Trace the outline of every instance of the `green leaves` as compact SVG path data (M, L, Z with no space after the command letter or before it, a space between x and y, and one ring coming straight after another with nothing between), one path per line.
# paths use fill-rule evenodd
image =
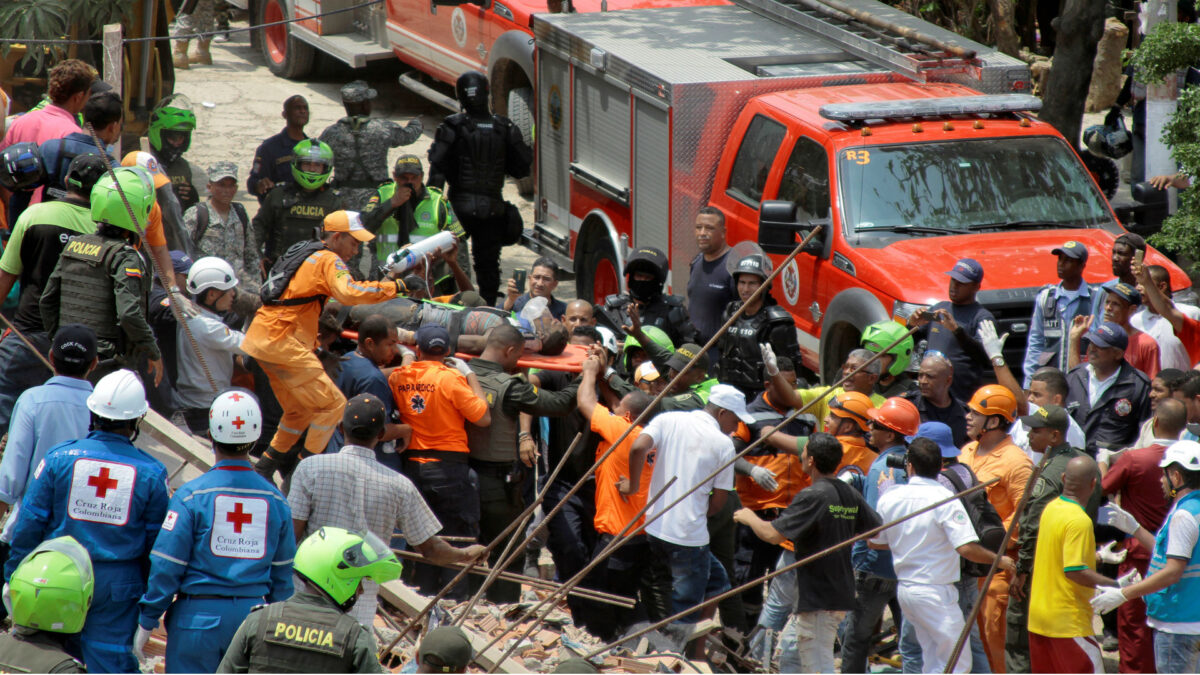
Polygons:
M108 23L121 22L131 9L134 0L0 0L0 37L9 40L34 39L62 39L70 37L70 29L75 28L80 38L89 38L99 33L102 26ZM23 66L33 59L33 72L42 72L46 65L46 59L55 52L47 45L30 44L22 61ZM0 54L7 57L14 43L7 42L0 45Z
M1140 77L1148 82L1159 82L1178 71L1193 65L1200 60L1200 25L1170 22L1158 24L1146 37L1133 55L1131 62Z

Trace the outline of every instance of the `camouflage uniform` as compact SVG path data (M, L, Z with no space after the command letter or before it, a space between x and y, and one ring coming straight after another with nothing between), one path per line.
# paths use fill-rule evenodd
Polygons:
M390 179L387 153L390 148L412 143L420 137L424 127L419 119L414 119L406 126L401 126L384 118L354 117L344 117L323 131L318 140L328 144L334 152L334 164L336 171L334 182L342 193L347 209L361 211L380 185Z
M212 32L216 29L215 8L215 0L195 0L195 4L190 13L177 15L175 23L175 29L171 37L185 39L192 35Z
M220 257L232 266L239 279L239 288L251 293L258 293L261 281L260 266L261 262L260 247L250 222L242 223L234 208L230 208L227 219L222 219L208 200L188 209L184 216L184 225L190 236L194 236L197 228L198 210L203 208L209 210L209 224L197 245L202 255Z

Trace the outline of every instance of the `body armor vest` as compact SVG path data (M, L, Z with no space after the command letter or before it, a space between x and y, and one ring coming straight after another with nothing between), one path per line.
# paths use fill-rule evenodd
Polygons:
M506 373L496 372L486 374L476 373L477 379L484 393L491 417L491 423L487 428L468 423L466 428L471 459L489 462L510 462L517 458L517 438L519 430L518 418L508 416L503 410L502 402L509 387L513 384L514 378Z
M755 392L763 389L764 376L760 344L769 342L770 333L776 326L792 324L792 320L782 308L772 305L762 307L754 316L741 316L720 339L720 358L717 365L718 378L720 382L733 385L743 391ZM728 319L741 303L732 303L723 314L722 323Z
M501 194L505 178L507 121L492 115L482 118L473 118L461 113L448 118L455 130L455 138L452 149L456 160L456 175L450 178L452 196L456 201L464 194L485 196L502 203ZM474 213L479 217L496 214Z
M83 672L82 664L65 652L60 644L46 634L38 632L28 636L18 637L8 633L0 634L0 671L22 673Z
M116 346L119 354L124 352L124 335L117 318L113 282L109 270L113 257L127 244L124 240L101 237L95 233L71 238L64 248L60 259L61 273L60 326L67 323L78 322L86 325L94 331L98 340L108 341Z
M323 673L354 672L353 651L360 625L353 617L332 608L289 602L270 604L262 610L265 614L260 621L256 638L249 657L251 672Z

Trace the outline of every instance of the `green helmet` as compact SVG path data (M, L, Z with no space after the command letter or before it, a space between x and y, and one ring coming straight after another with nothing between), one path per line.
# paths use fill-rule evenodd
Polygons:
M889 320L869 324L863 331L861 341L861 346L872 352L877 353L883 352L886 348L898 339L903 338L899 343L888 352L895 358L887 372L892 376L898 376L909 367L914 348L914 341L912 335L905 335L909 332L902 324Z
M322 590L345 610L353 605L361 579L368 576L379 584L398 578L402 570L402 565L387 545L374 534L355 532L335 527L322 527L304 540L297 549L294 565L295 572Z
M92 564L86 549L70 536L62 536L42 543L24 558L13 574L8 585L8 599L14 624L56 633L77 633L81 631L93 598L94 581Z
M663 348L673 352L675 348L669 336L662 330L655 326L643 326L643 333L655 343ZM632 348L641 348L642 346L638 340L631 335L627 335L623 347L623 351L627 352Z
M185 95L177 94L164 98L149 114L148 135L150 144L155 153L163 164L169 164L187 151L190 146L191 133L196 127L196 117L190 101ZM184 142L178 146L165 142L164 132L176 132L184 135Z
M112 225L138 233L142 232L146 228L151 210L155 202L155 191L152 178L145 170L138 167L121 167L113 169L113 174L107 174L100 178L92 188L90 204L92 221ZM121 197L122 191L137 219L137 223L131 222L129 211ZM119 184L121 192L116 189L115 184ZM113 184L115 175L117 183Z
M308 190L316 190L322 187L328 180L333 169L334 155L329 145L318 140L306 139L297 144L293 151L294 155L291 165L291 172L298 185ZM301 162L318 162L324 164L324 170L320 172L307 172L300 169Z

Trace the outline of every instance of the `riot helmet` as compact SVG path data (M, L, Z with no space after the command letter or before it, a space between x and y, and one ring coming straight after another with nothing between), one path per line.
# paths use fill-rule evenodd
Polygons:
M474 116L485 115L489 113L489 84L485 75L477 71L472 70L464 73L457 79L455 86L456 97L467 114Z
M37 144L30 142L12 144L0 152L0 185L10 191L28 190L37 186L45 178L45 169L42 156Z
M633 299L644 302L654 301L663 293L663 286L666 281L669 263L666 255L659 249L652 247L641 247L633 251L628 257L625 264L625 272L629 294ZM654 278L647 280L635 280L635 275L640 273L650 274Z

